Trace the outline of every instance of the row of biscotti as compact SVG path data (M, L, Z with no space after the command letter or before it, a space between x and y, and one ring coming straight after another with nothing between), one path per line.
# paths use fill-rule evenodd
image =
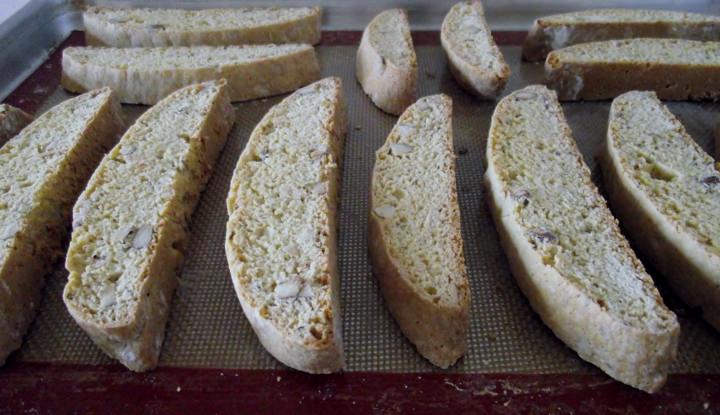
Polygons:
M634 89L654 90L660 98L680 100L719 99L720 93L720 36L720 17L676 12L641 10L596 10L541 18L536 21L525 42L524 56L534 61L554 48L547 56L545 67L547 82L556 89L561 100L606 99ZM416 94L417 64L406 13L399 9L384 11L374 18L364 31L357 56L357 76L365 91L380 109L398 115L414 101ZM465 1L453 6L444 19L441 30L441 41L448 58L451 72L462 87L483 98L496 98L509 80L510 70L492 37L480 1Z
M497 226L518 282L546 323L584 358L626 383L652 392L661 386L676 350L679 329L591 183L553 94L540 87L529 87L501 101L493 117L488 144L487 180ZM66 264L71 274L63 297L72 315L100 347L135 371L154 367L160 350L168 308L181 261L188 218L234 118L223 83L183 88L144 114L100 164L73 210L73 233ZM265 348L287 365L310 372L329 372L343 367L336 259L336 208L345 122L339 80L328 79L303 88L272 109L255 129L237 165L228 197L227 251L233 282L244 310ZM416 101L402 116L377 154L371 189L371 258L388 306L404 332L424 356L446 368L465 353L470 298L464 261L455 183L450 100L442 95ZM718 196L720 177L711 159L694 144L671 114L651 94L634 92L617 99L611 112L605 170L614 207L634 239L689 304L702 306L709 321L717 326ZM16 349L37 303L43 272L57 251L71 202L120 124L111 90L84 94L49 111L1 149L0 168L13 170L17 175L6 174L3 248L3 353ZM66 134L48 146L47 130ZM131 204L124 199L129 188L136 197ZM297 118L304 119L302 131L296 129ZM62 131L70 117L74 124Z
M235 119L225 81L214 81L180 89L147 111L116 141L125 128L116 94L109 88L95 90L63 102L41 115L0 148L0 313L0 363L19 345L37 310L45 274L54 261L62 256L61 249L72 223L72 236L66 258L66 266L70 273L63 299L71 315L102 349L133 370L142 370L155 366L162 342L165 323L183 254L189 219Z
M532 86L516 92L500 102L494 114L488 140L486 181L494 219L518 283L547 325L578 354L620 381L650 392L660 389L676 354L680 328L674 314L665 305L590 178L554 93L542 87ZM246 314L266 349L288 366L311 372L328 372L342 368L342 346L337 299L337 272L334 259L337 162L345 127L341 104L332 99L322 112L307 102L307 92L300 90L277 106L259 123L239 161L229 193L226 249L234 284ZM466 352L470 293L463 252L452 145L452 103L448 97L437 95L419 99L403 113L376 156L372 178L369 242L372 264L387 305L405 335L428 360L441 367L449 367ZM720 229L720 174L712 159L693 142L679 123L651 92L630 92L618 98L612 106L603 168L613 207L642 252L691 306L701 306L708 321L716 327L720 294L717 290ZM302 114L308 116L310 130L298 136L288 121ZM330 141L317 141L316 122L320 129ZM319 114L316 120L306 114L309 107ZM288 182L289 171L302 172Z
M575 144L555 93L541 86L531 86L511 94L498 104L492 119L487 146L486 182L496 226L516 280L536 311L555 334L580 355L620 381L650 392L660 389L677 351L680 327L674 314L667 309L640 261L636 257L595 186ZM602 161L605 184L612 210L637 248L687 304L702 308L705 319L720 330L720 174L717 164L688 135L678 120L664 107L653 92L630 91L616 98L612 103Z
M545 73L549 86L556 90L560 100L595 100L612 98L631 90L653 90L661 99L678 100L720 99L720 25L720 17L700 14L658 10L600 9L549 16L537 19L528 34L523 47L523 57L531 62L545 60Z
M285 8L252 8L192 10L160 9L120 9L90 8L84 12L85 36L88 47L66 48L63 53L62 86L73 92L81 92L104 87L114 88L121 102L152 105L179 88L195 83L223 79L227 81L231 101L242 101L290 92L319 79L320 69L313 45L320 40L321 9L317 7Z
M368 25L362 35L356 58L356 75L364 90L377 107L388 113L399 115L415 101L417 92L417 61L410 32L410 27L405 9L391 9L378 14ZM451 8L443 22L441 32L442 45L447 55L451 72L463 88L477 96L491 99L497 97L505 86L510 75L510 69L494 40L485 18L483 7L479 1L459 2Z

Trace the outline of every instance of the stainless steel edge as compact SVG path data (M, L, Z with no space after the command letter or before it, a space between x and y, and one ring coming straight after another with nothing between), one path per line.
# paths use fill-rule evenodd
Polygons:
M41 65L45 62L50 53L74 30L81 26L81 19L77 7L66 0L32 0L0 26L0 92L0 100L4 100L15 88Z

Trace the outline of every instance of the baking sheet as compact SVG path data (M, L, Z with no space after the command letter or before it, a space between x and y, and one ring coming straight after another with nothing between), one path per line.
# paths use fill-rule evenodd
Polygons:
M495 373L506 372L541 373L590 373L599 371L583 361L554 336L534 314L512 278L485 203L482 182L485 142L494 103L475 100L458 88L447 69L440 47L417 47L419 66L419 96L443 92L453 97L455 149L458 154L457 178L466 258L472 296L468 354L449 372ZM243 314L231 284L223 248L226 217L224 201L234 166L254 126L270 107L281 100L277 97L237 105L237 122L193 218L187 259L173 303L159 365L249 369L279 369L284 367L263 350ZM345 156L339 225L339 264L342 288L342 309L347 371L427 372L440 371L421 358L403 336L386 309L371 271L366 247L367 229L368 189L375 151L383 142L397 119L376 110L354 79L355 46L324 46L317 48L325 76L341 76L347 104L349 124ZM71 320L62 303L61 294L67 276L60 263L48 280L40 310L21 350L12 359L30 361L99 364L112 363ZM720 335L661 286L663 298L679 315L682 331L678 357L671 370L676 373L720 373ZM563 104L565 113L596 182L602 186L594 157L604 137L609 102ZM712 103L669 103L670 107L706 151L712 151L712 131L720 106ZM510 46L502 49L513 70L508 92L542 80L542 65L520 64L520 48ZM41 112L71 96L58 89L42 107ZM138 117L147 107L123 106L129 120ZM645 264L654 276L651 264Z

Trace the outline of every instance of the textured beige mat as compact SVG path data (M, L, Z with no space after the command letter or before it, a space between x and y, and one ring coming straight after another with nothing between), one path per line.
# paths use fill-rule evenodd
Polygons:
M486 207L482 183L484 145L494 103L475 100L459 90L445 66L445 59L439 47L419 47L420 96L443 92L453 97L455 148L458 153L458 187L466 254L472 294L471 324L468 354L450 371L475 372L577 373L597 371L556 339L531 310L511 276ZM174 301L160 365L260 369L274 369L283 367L264 351L245 319L231 285L223 248L226 216L224 202L233 168L255 124L279 98L237 105L238 121L193 219L191 243ZM396 120L376 109L361 91L354 78L354 46L320 47L319 52L324 74L343 78L350 125L346 145L339 234L340 265L347 368L351 371L437 371L417 354L386 311L368 262L366 242L368 184L374 155ZM49 278L40 312L21 351L12 358L27 361L48 361L99 364L111 363L72 321L62 305L61 294L66 275L59 264L57 272ZM663 289L664 300L681 315L682 337L674 372L720 373L720 336L695 314L685 310L673 296ZM592 168L595 180L600 177L593 158L604 137L609 102L565 104L564 108L580 148ZM671 103L669 108L679 116L690 132L708 152L712 149L712 130L720 104ZM519 63L519 48L503 48L514 71L507 92L542 79L542 66ZM63 91L55 92L43 109L68 97ZM128 117L137 117L144 107L125 106Z

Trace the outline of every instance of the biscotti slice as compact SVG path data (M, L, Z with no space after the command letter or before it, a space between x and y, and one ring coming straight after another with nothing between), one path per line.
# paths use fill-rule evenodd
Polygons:
M500 50L493 39L491 31L486 21L484 11L480 1L474 1L465 1L455 4L450 10L443 21L441 31L441 43L447 55L451 72L460 85L473 94L485 98L496 98L504 88L509 78L511 72Z
M74 319L103 351L133 371L144 371L156 367L164 336L165 326L186 243L188 222L236 116L228 98L228 88L222 80L189 86L179 90L145 112L128 130L117 145L107 154L94 174L73 209L73 231L65 265L70 273L63 295L65 305Z
M316 44L321 40L321 7L303 7L293 8L271 7L264 8L252 7L192 10L136 8L121 9L92 7L83 12L86 44L92 46L136 47L169 46L186 46L207 45L216 46L250 44L287 43L301 43Z
M676 354L680 329L676 317L664 304L650 277L633 252L591 179L590 172L577 148L554 92L536 84L517 91L500 101L492 117L487 146L487 169L485 178L491 210L501 242L516 280L532 306L549 328L582 358L594 364L614 378L629 385L650 392L656 391L664 384L669 367Z
M720 42L706 42L677 39L662 39L640 38L641 39L613 40L580 44L551 52L545 63L545 74L550 86L556 90L560 100L599 100L612 98L631 90L654 90L660 99L673 100L717 100L720 95Z
M4 143L15 135L33 120L33 117L20 109L7 104L0 104L0 145Z
M233 284L244 312L260 341L268 352L285 365L308 373L328 373L340 370L344 365L341 330L339 278L337 266L337 210L344 139L346 132L346 118L340 78L325 78L294 93L272 108L256 126L236 166L227 199L228 217L225 247Z
M616 39L637 38L680 38L705 41L720 41L720 17L716 16L674 11L630 9L595 9L541 17L535 20L525 40L523 47L523 59L530 61L543 61L549 52L576 44L590 42Z
M606 187L613 211L618 217L637 248L665 278L676 292L690 305L702 307L704 318L720 331L720 172L714 160L697 145L670 111L659 101L654 93L634 91L622 95L614 100L611 107L603 165Z
M120 107L115 95L108 87L70 99L50 109L0 148L0 282L0 364L4 363L7 356L21 346L22 338L31 323L40 300L44 277L62 253L61 248L69 232L72 205L105 152L115 143L123 125Z
M71 92L81 92L101 86L110 86L118 92L121 102L126 103L154 104L181 87L206 81L223 79L227 80L229 97L233 101L242 101L286 93L320 79L320 67L313 47L309 45L289 44L285 45L265 45L214 47L208 46L157 48L113 48L71 47L63 51L62 86Z
M374 273L378 279L386 304L403 332L422 355L435 365L446 369L466 353L469 319L470 295L462 242L455 176L456 170L452 139L452 100L444 95L435 95L420 99L403 113L382 147L377 151L372 178L369 246Z
M390 114L399 115L415 100L417 85L417 61L410 33L410 28L406 12L401 9L390 9L382 12L373 18L364 31L361 39L356 58L356 76L363 89L377 107Z

